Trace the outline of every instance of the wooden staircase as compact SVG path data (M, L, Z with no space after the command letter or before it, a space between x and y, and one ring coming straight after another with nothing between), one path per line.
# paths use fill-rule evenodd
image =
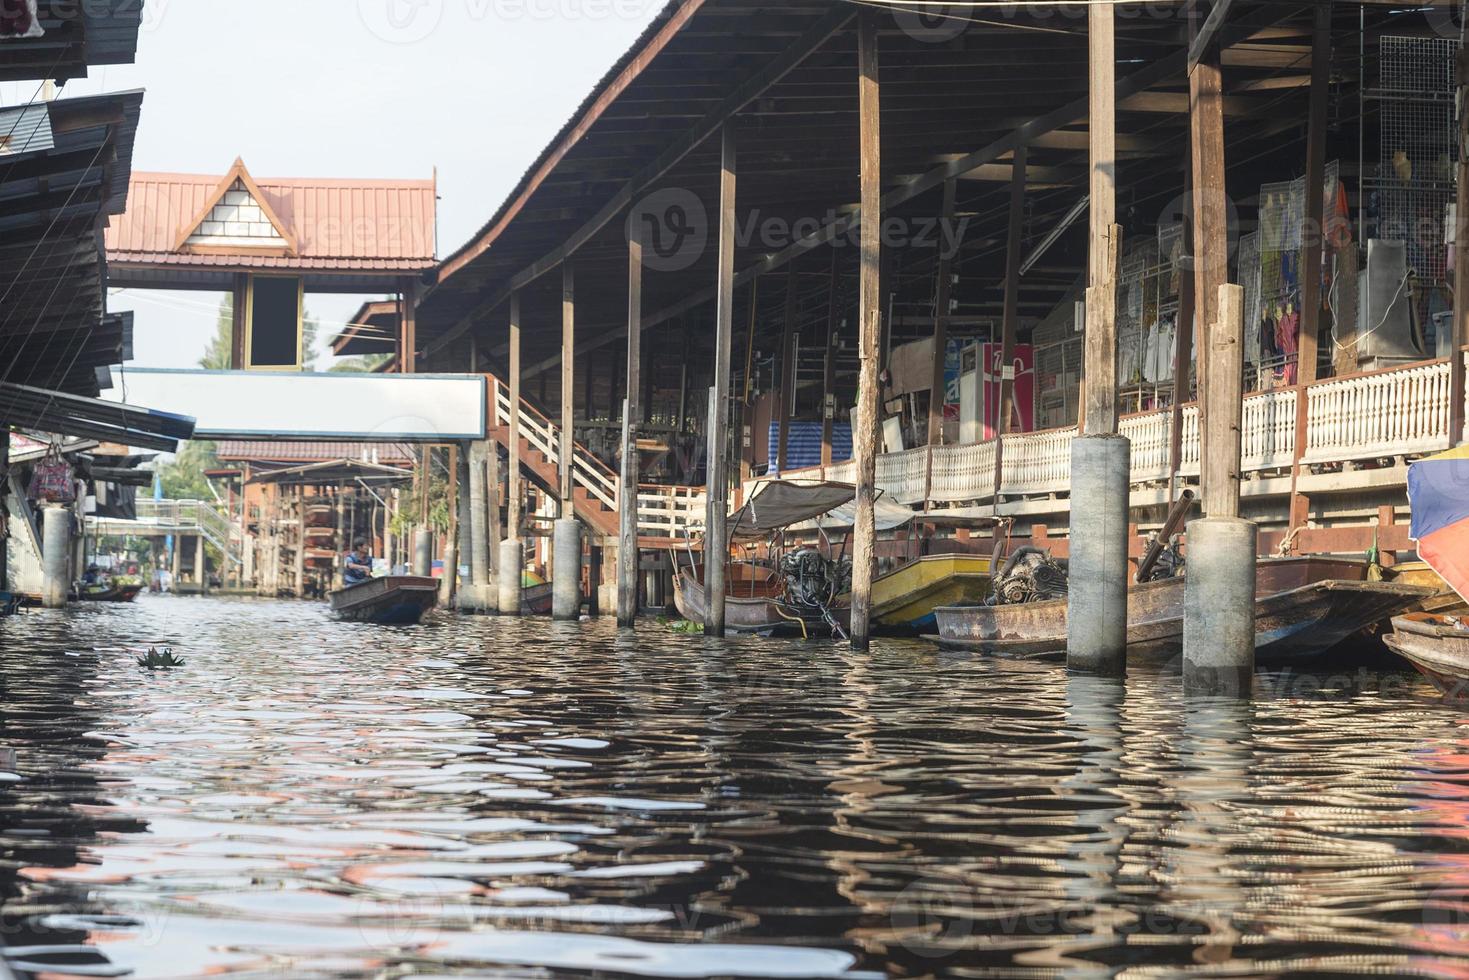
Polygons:
M523 472L546 490L554 494L559 493L559 472L560 428L522 398L519 408L520 439L517 447L510 444L510 405L508 385L493 375L487 375L490 408L486 436L508 450L518 460ZM614 538L617 534L619 521L617 507L620 477L581 444L573 445L572 502L575 515L597 536Z

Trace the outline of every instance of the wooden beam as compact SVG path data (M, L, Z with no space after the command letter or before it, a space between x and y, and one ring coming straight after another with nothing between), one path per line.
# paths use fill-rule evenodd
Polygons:
M618 499L619 507L619 526L617 616L619 625L630 628L634 625L638 609L639 552L638 547L638 506L639 460L638 439L642 415L640 379L641 360L640 339L642 276L643 263L641 229L632 228L627 239L628 265L628 290L627 321L629 325L627 348L627 379L623 413L622 462Z
M850 639L853 649L864 650L869 646L875 547L875 483L877 450L879 342L883 312L881 308L881 153L879 60L876 11L865 7L859 14L858 47L858 93L860 201L865 220L861 223L858 295L859 347L860 366L854 451L856 463L856 489L850 622Z
M417 281L411 278L403 278L400 288L400 329L398 367L400 373L410 374L416 372L417 352L416 319L417 291Z
M1219 287L1226 283L1228 268L1228 227L1224 156L1222 79L1216 47L1206 47L1189 74L1192 211L1196 319L1198 332L1196 346L1201 355L1197 363L1198 390L1207 391L1209 359L1202 354L1210 349L1210 330L1218 318ZM1206 458L1210 451L1207 426L1201 429L1201 453Z
M1231 5L1231 0L1215 0L1215 3L1207 18L1192 37L1187 56L1187 70L1191 75L1205 53L1213 49Z
M1115 81L1115 23L1112 8L1089 9L1088 28L1090 78L1088 112L1090 140L1090 160L1088 282L1085 299L1084 372L1080 427L1082 435L1106 435L1118 432L1116 285L1121 231L1116 222L1116 158L1115 139L1118 87Z
M1201 458L1202 511L1210 518L1235 518L1239 516L1241 435L1243 400L1243 290L1239 285L1221 285L1215 304L1218 318L1208 331L1208 349L1200 353L1209 361L1208 386L1202 398L1202 423L1208 430L1207 442L1214 448Z
M738 112L786 76L849 22L854 14L848 7L836 7L774 58L747 76L731 93L631 179L593 217L569 236L564 243L519 273L436 340L429 352L441 349L481 317L503 303L511 291L529 284L555 267L635 202L637 195L643 193L707 139L719 132ZM441 273L441 283L489 247L528 200L533 185L500 217L494 228L470 249L450 258ZM688 0L654 41L629 70L641 71L705 1ZM535 184L539 184L592 124L586 120L537 172ZM599 115L622 92L615 87L600 98L593 108Z
M931 446L942 444L946 386L945 376L948 326L951 314L952 294L952 252L941 240L935 294L931 383L927 443ZM944 182L943 188L941 220L945 228L953 228L956 203L956 181L951 179ZM1019 172L1024 173L1023 165Z
M831 248L827 315L823 359L822 434L821 465L823 469L832 465L832 444L835 409L835 350L839 321L838 278L838 251Z
M1289 507L1289 528L1303 527L1308 520L1309 502L1299 491L1308 420L1307 386L1317 380L1320 314L1322 302L1320 285L1322 261L1325 163L1331 52L1331 4L1327 2L1316 7L1312 33L1311 82L1307 122L1305 205L1301 233L1302 252L1300 275L1301 308L1297 354L1297 383L1296 438ZM1246 314L1259 318L1259 310Z
M795 346L800 339L796 321L798 312L798 282L796 265L793 261L788 267L780 360L781 366L781 376L778 412L778 427L777 472L783 474L787 471L789 438L796 391L796 353Z
M1455 447L1462 442L1465 424L1466 376L1464 347L1469 344L1469 235L1464 232L1469 226L1469 46L1462 46L1456 56L1459 114L1457 127L1459 150L1456 172L1457 178L1455 232L1454 303L1450 365L1450 444Z
M728 555L727 514L728 479L726 466L729 423L729 396L733 333L733 310L736 215L736 142L733 124L728 122L722 131L718 216L718 251L716 279L716 332L715 357L707 433L707 501L705 551L705 587L707 604L704 627L706 636L723 636L725 627L726 563Z
M1027 176L1026 159L1028 148L1023 144L1016 150L1016 165L1010 189L1001 351L999 395L996 414L996 431L993 500L997 512L999 505L1002 468L1003 436L1009 432L1015 379L1014 354L1018 324L1018 297L1024 217L1024 204Z
M561 428L559 448L559 488L562 507L560 515L563 520L574 517L572 506L574 438L575 362L575 274L573 265L568 260L562 267L561 310L562 314L561 399Z
M235 370L244 370L246 357L245 344L247 329L246 317L248 302L249 276L243 273L235 273L232 278L232 307L230 369Z
M510 407L508 463L507 470L507 505L506 538L517 541L520 537L522 498L520 460L520 423L521 401L521 313L520 292L511 295L509 319L509 375L508 382Z

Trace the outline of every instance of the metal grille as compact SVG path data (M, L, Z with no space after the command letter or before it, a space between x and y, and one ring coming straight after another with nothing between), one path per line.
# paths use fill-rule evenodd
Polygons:
M1454 62L1459 42L1445 38L1383 37L1380 45L1379 90L1380 150L1376 176L1371 180L1377 237L1406 242L1409 265L1423 285L1445 282L1447 253L1443 224L1445 206L1454 199L1455 161Z

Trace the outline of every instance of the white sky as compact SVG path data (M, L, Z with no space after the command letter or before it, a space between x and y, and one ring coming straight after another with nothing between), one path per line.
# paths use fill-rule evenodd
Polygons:
M663 0L146 0L136 65L101 68L64 86L61 97L140 88L147 90L134 158L136 169L220 174L240 155L258 177L341 177L426 179L439 168L439 255L448 254L480 228L591 88L661 8ZM214 329L220 293L123 291L109 299L111 310L135 309L135 367L195 367ZM321 321L345 321L364 298L308 294L307 307ZM0 83L0 105L14 105L35 95L35 83ZM320 333L322 343L336 330L327 322Z

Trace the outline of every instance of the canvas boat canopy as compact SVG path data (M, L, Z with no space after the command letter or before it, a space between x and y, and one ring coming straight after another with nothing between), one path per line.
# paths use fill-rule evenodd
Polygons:
M856 489L852 484L828 482L802 483L780 481L762 484L747 503L730 517L729 532L731 538L759 538L801 522L812 520L853 501Z

